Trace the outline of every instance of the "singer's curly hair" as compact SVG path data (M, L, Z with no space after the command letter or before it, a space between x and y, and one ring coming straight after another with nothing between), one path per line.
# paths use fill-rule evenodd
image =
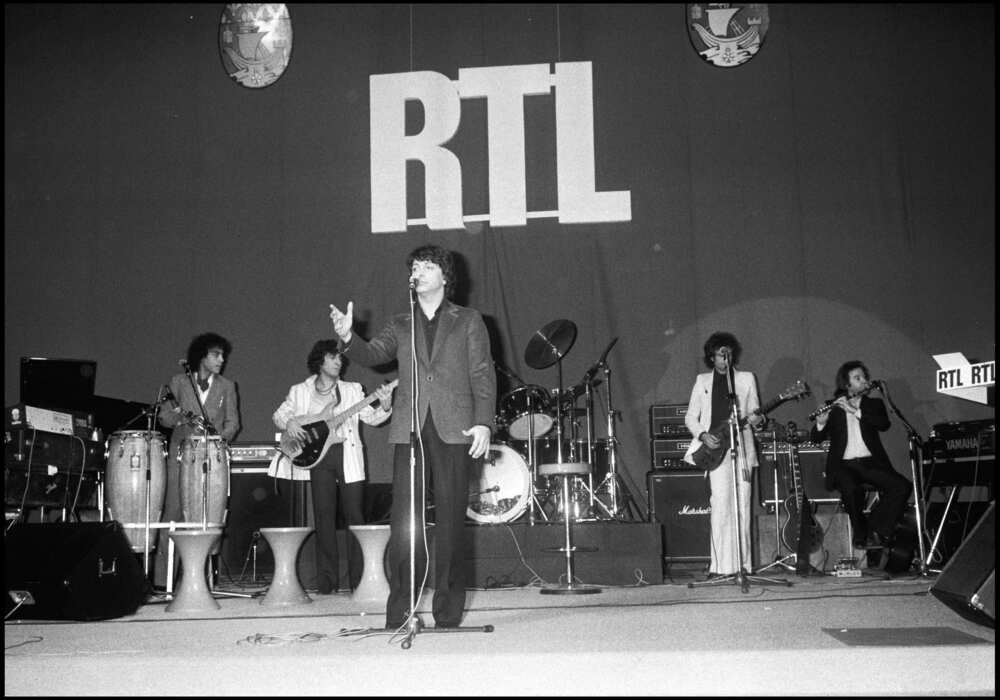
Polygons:
M714 368L714 355L719 348L726 347L730 348L732 355L732 363L734 367L738 364L741 354L742 348L739 342L735 336L728 332L714 332L706 341L703 348L703 360L706 366L710 369Z
M859 360L851 360L843 364L838 370L836 374L836 396L839 396L848 394L849 376L850 372L858 368L862 369L866 381L870 380L870 372L864 363Z
M215 333L209 332L197 336L191 341L187 353L187 359L188 365L193 371L197 371L203 358L205 358L212 349L221 349L227 360L232 350L232 344L225 338Z
M347 363L347 359L341 352L337 340L333 339L324 339L316 342L312 348L307 358L307 368L311 375L318 375L327 354L341 357L341 375Z
M449 300L453 297L455 290L455 270L451 252L438 246L432 245L424 245L412 251L407 258L406 265L408 272L412 271L412 266L415 261L421 261L432 262L440 267L445 281L445 295Z

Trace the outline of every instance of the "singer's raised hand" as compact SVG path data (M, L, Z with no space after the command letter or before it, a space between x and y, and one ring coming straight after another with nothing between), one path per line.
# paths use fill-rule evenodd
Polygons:
M346 343L350 341L352 335L353 317L353 301L349 301L346 308L346 313L339 310L334 304L330 304L330 315L335 331L340 339Z

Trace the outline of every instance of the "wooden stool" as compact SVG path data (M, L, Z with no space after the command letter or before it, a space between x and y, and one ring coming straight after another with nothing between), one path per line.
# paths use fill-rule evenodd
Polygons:
M591 464L573 462L571 463L560 463L540 464L537 469L540 476L547 477L560 477L562 481L562 487L564 508L565 542L563 547L555 548L546 548L545 551L556 551L565 553L566 563L566 582L544 587L539 591L543 594L591 594L600 592L601 588L574 583L574 553L578 551L597 551L592 547L575 547L572 542L571 523L572 519L569 514L568 507L570 496L570 483L575 476L588 476L591 472Z
M349 526L350 531L356 536L361 546L364 560L362 576L358 586L352 594L352 601L359 603L385 603L389 595L389 585L385 572L384 557L390 534L390 525L355 525Z
M221 608L212 595L207 582L206 563L211 549L215 546L222 534L222 528L213 528L203 529L198 528L169 531L169 536L179 549L183 570L179 585L171 601L166 608L166 612L203 612L216 610Z
M304 527L278 527L274 528L260 528L261 533L270 545L274 556L275 570L271 585L260 604L267 606L281 606L307 604L312 602L299 581L297 571L297 557L302 544L308 535L312 532L312 528Z

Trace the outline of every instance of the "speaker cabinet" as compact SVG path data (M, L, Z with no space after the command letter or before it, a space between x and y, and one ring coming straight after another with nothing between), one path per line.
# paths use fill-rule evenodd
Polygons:
M221 545L221 557L225 572L234 579L248 573L273 573L275 560L266 539L259 534L260 528L313 526L309 481L292 481L285 479L275 479L268 476L265 467L243 467L231 469L229 513ZM300 574L303 559L313 559L314 538L310 537L303 546L299 556Z
M771 510L775 504L775 455L777 459L777 503L782 502L791 493L786 486L786 474L790 480L788 448L786 444L778 443L776 450L771 448L771 443L765 442L758 447L757 491L761 504ZM824 445L809 444L798 447L798 458L803 486L806 496L814 503L840 504L840 492L827 490L825 486L825 469L828 450Z
M662 523L664 556L666 561L710 561L710 542L711 538L709 488L704 472L650 471L647 475L647 484L650 521Z
M837 506L829 504L817 504L814 515L822 533L822 540L809 555L810 565L821 571L833 571L839 559L849 559L853 557L849 519L846 513ZM754 548L753 561L756 569L797 553L787 547L781 535L788 522L788 517L782 506L777 511L777 520L774 512L756 516L757 533L753 541ZM796 557L792 556L786 563L793 566L796 562Z
M140 563L134 554L121 526L117 521L92 523L65 523L17 524L5 537L5 555L6 613L13 619L45 619L100 620L114 618L134 613L145 597L145 582ZM16 608L14 599L28 597L33 602Z
M988 509L944 568L931 589L932 594L964 617L980 624L995 626L995 503L991 503Z

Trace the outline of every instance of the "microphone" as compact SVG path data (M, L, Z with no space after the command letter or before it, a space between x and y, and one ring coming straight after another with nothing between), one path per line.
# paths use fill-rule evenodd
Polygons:
M417 280L415 276L411 276L408 281L409 283L409 289L413 290L415 288Z
M186 371L189 371L189 364L187 360L182 358L183 359L177 360L177 364Z
M878 380L876 379L874 380L869 380L869 386L873 388L877 388L881 389L883 384L882 380Z
M162 395L158 403L162 403L168 401L176 401L175 397L170 389L166 387L166 391Z

